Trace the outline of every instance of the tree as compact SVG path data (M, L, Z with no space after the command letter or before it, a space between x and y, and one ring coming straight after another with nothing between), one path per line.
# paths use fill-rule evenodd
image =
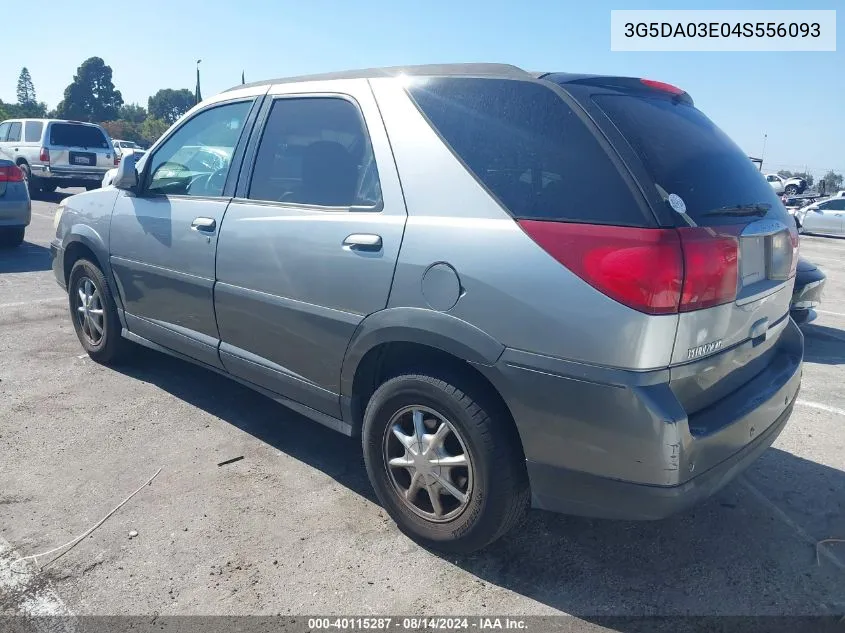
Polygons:
M0 121L10 118L14 116L9 113L7 104L4 104L0 99Z
M821 179L825 184L825 191L829 193L835 192L843 188L843 181L845 178L842 174L837 173L830 169Z
M17 106L9 116L22 117L42 117L46 116L47 108L45 103L37 101L34 85L30 74L27 68L23 67L19 76L17 84Z
M172 89L161 89L148 99L148 108L150 116L160 119L170 124L174 123L178 119L194 105L194 96L189 90L185 89L176 90Z
M118 120L103 122L101 124L108 134L110 138L133 141L137 143L141 143L145 141L141 132L141 125L128 120Z
M72 83L65 90L63 99L56 108L60 117L75 120L83 120L91 122L98 122L117 119L120 107L124 104L120 91L116 90L112 81L112 70L100 57L91 57L83 62L78 68Z
M22 106L37 103L34 85L30 74L27 68L23 67L20 73L17 84L17 96L18 104Z
M141 124L147 117L147 110L138 104L124 104L119 110L118 114L120 120L131 122L137 124Z
M141 124L140 133L144 141L149 144L153 143L168 129L169 125L163 120L150 116Z

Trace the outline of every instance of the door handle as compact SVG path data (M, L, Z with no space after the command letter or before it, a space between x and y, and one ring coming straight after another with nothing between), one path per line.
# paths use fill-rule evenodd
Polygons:
M348 247L353 250L370 251L377 251L381 250L383 245L381 236L373 234L352 234L347 236L343 242L343 246Z
M200 231L206 233L213 233L216 228L216 220L212 218L203 217L199 217L194 219L191 225L191 229L196 231Z

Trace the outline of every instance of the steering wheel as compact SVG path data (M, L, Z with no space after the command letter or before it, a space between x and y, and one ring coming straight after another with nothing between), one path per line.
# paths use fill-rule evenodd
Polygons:
M221 195L224 188L228 171L228 167L223 167L208 175L205 185L205 188L209 195Z

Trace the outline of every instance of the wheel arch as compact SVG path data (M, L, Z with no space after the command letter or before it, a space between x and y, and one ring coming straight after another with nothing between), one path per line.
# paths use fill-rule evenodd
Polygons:
M462 376L490 393L510 416L509 408L496 387L479 367L492 366L506 348L487 333L464 321L448 314L417 308L392 308L375 313L362 321L348 346L341 370L341 396L344 420L352 425L354 434L360 431L365 407L369 398L383 380L402 371L424 368L441 368L445 371L459 371Z
M73 225L63 241L62 269L64 277L65 285L67 287L71 270L76 261L83 258L90 259L103 273L112 291L112 295L117 306L117 311L121 322L125 328L124 311L121 293L114 277L109 261L108 250L102 238L92 227L83 224Z

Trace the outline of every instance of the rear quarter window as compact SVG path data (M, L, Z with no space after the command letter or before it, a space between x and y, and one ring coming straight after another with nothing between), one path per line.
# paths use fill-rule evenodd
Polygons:
M89 125L85 125L64 123L53 123L50 127L49 136L51 145L56 146L78 147L92 149L109 149L109 143L104 133L97 127Z
M25 142L39 143L41 139L43 128L43 122L39 121L29 121L25 123L24 130L24 138Z
M511 215L517 218L589 223L641 226L651 223L613 162L583 121L558 94L543 84L524 81L483 78L444 77L427 79L408 88L409 94L425 117L452 151Z

